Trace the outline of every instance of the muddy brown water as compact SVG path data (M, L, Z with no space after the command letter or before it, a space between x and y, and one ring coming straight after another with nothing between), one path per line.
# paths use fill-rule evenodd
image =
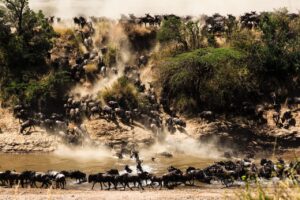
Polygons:
M58 153L42 154L0 154L0 171L11 170L15 170L19 172L27 170L32 170L41 172L45 172L49 170L54 170L58 171L67 170L79 170L89 174L103 172L113 168L119 170L122 174L125 165L129 165L135 172L136 167L135 161L127 157L121 160L113 156L113 152L99 152L94 150L80 151L64 149ZM143 161L143 166L144 170L157 175L161 175L166 173L168 167L172 165L183 170L190 166L198 168L204 168L221 159L199 157L183 153L174 154L172 158L167 158L160 156L156 156L153 162L148 153L147 153L140 156ZM78 190L87 191L91 190L91 184L87 183L79 184L73 180L68 180L66 188L69 190ZM211 185L197 183L194 188L209 188L216 187L220 188L223 186L219 183ZM96 185L94 189L96 190L100 190L100 186ZM287 158L292 154L289 153L283 157Z
M79 170L83 171L88 174L92 173L101 172L114 168L121 170L123 170L125 165L129 165L134 171L135 167L135 161L129 158L125 158L121 160L114 157L113 156L109 157L109 156L97 159L76 159L76 157L65 157L60 155L52 154L0 154L0 171L9 170L23 171L26 170L42 171L55 170L59 171L64 170ZM214 159L210 159L206 158L205 159L184 154L178 154L171 158L157 157L154 162L150 159L141 157L143 161L143 166L146 171L150 171L152 173L160 175L165 173L167 168L172 165L181 169L185 169L190 166L201 168L205 167L209 165L215 161Z

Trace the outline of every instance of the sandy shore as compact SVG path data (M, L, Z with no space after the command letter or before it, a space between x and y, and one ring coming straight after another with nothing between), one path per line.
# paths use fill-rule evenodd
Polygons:
M48 190L36 189L5 189L1 188L0 191L0 200L46 200L44 199L52 200L153 200L157 199L162 200L188 200L201 199L208 200L225 199L230 197L230 199L234 199L235 195L239 189L200 189L187 189L165 190L152 190L148 189L145 191L98 191L100 190L92 191L68 190L54 190L46 189Z

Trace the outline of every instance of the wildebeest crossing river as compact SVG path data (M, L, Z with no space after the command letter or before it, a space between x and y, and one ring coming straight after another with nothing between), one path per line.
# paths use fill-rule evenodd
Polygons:
M136 167L135 160L129 158L125 158L121 160L115 157L106 157L95 159L80 159L72 158L54 154L0 154L0 171L11 170L21 171L28 170L41 171L45 172L49 170L55 170L59 171L64 170L79 170L84 172L88 174L91 173L104 172L110 169L115 168L123 170L125 165L129 165L134 171ZM216 161L212 159L201 159L201 158L183 154L178 154L170 158L158 157L153 162L151 158L146 158L140 157L143 161L143 166L145 170L155 174L160 175L166 173L167 168L172 165L181 169L185 169L190 166L198 167L201 168L206 167Z

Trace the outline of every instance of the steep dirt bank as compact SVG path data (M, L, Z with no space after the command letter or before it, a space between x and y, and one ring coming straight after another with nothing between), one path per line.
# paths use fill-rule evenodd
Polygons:
M60 137L53 134L46 133L43 129L37 127L33 130L27 135L19 134L19 130L20 126L18 120L14 119L12 113L8 110L0 109L0 152L9 153L26 153L49 152L55 151L62 142ZM133 143L134 144L141 147L143 146L147 146L155 142L154 136L151 131L148 131L142 128L142 126L138 124L132 127L126 126L121 123L118 124L101 119L94 119L96 120L86 121L84 123L90 136L92 140L111 147L119 148L124 145L132 147Z
M23 135L19 134L19 124L18 120L14 119L12 115L8 110L0 109L0 152L9 153L26 153L47 152L51 152L55 150L60 141L58 137L48 134L43 130L39 128L35 128L29 135Z
M209 143L215 146L222 152L228 152L234 156L241 156L247 154L259 154L263 156L272 154L274 149L274 145L276 145L276 153L282 153L290 149L295 149L299 148L300 140L300 124L296 123L296 127L292 127L288 129L278 128L273 124L272 120L268 117L268 124L263 126L257 126L253 121L236 117L229 120L219 117L216 121L210 122L199 118L195 118L187 120L187 127L185 131L178 134L183 134L194 139L204 144ZM130 151L133 146L140 148L147 147L156 142L156 136L149 130L145 130L141 124L136 123L132 126L123 125L121 122L117 123L111 122L104 119L94 119L96 120L86 121L84 123L92 140L113 148L118 152L122 149ZM8 110L0 109L0 127L1 131L0 138L0 152L21 153L44 152L51 152L56 150L61 141L59 137L54 134L49 134L37 127L30 135L23 135L19 134L19 123ZM300 121L299 112L294 113L297 122ZM266 113L266 117L272 114Z
M253 124L253 122L246 119L239 118L235 118L230 120L217 120L211 123L198 119L193 119L188 122L190 128L189 132L193 132L192 137L196 138L204 143L209 142L213 142L220 149L227 149L230 154L234 156L245 155L245 154L252 155L267 156L272 155L272 153L280 154L290 149L295 149L299 148L300 140L300 129L299 124L289 129L279 128L270 125L258 126Z

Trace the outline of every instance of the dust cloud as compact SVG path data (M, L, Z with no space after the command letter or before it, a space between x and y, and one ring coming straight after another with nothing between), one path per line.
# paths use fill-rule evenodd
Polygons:
M116 50L116 64L113 66L105 66L111 69L116 67L117 71L117 74L113 73L109 73L105 76L99 77L96 83L90 84L89 83L85 84L78 84L71 92L71 94L79 95L80 97L88 95L95 97L98 97L99 92L111 87L119 78L123 76L124 69L125 65L136 60L136 56L134 52L132 52L130 46L131 46L129 42L128 37L125 33L123 27L119 24L110 21L104 22L99 22L94 24L95 31L95 35L91 37L93 38L94 48L99 52L102 47L108 47L101 42L105 38L107 39L106 43L109 45L108 48L112 48Z

